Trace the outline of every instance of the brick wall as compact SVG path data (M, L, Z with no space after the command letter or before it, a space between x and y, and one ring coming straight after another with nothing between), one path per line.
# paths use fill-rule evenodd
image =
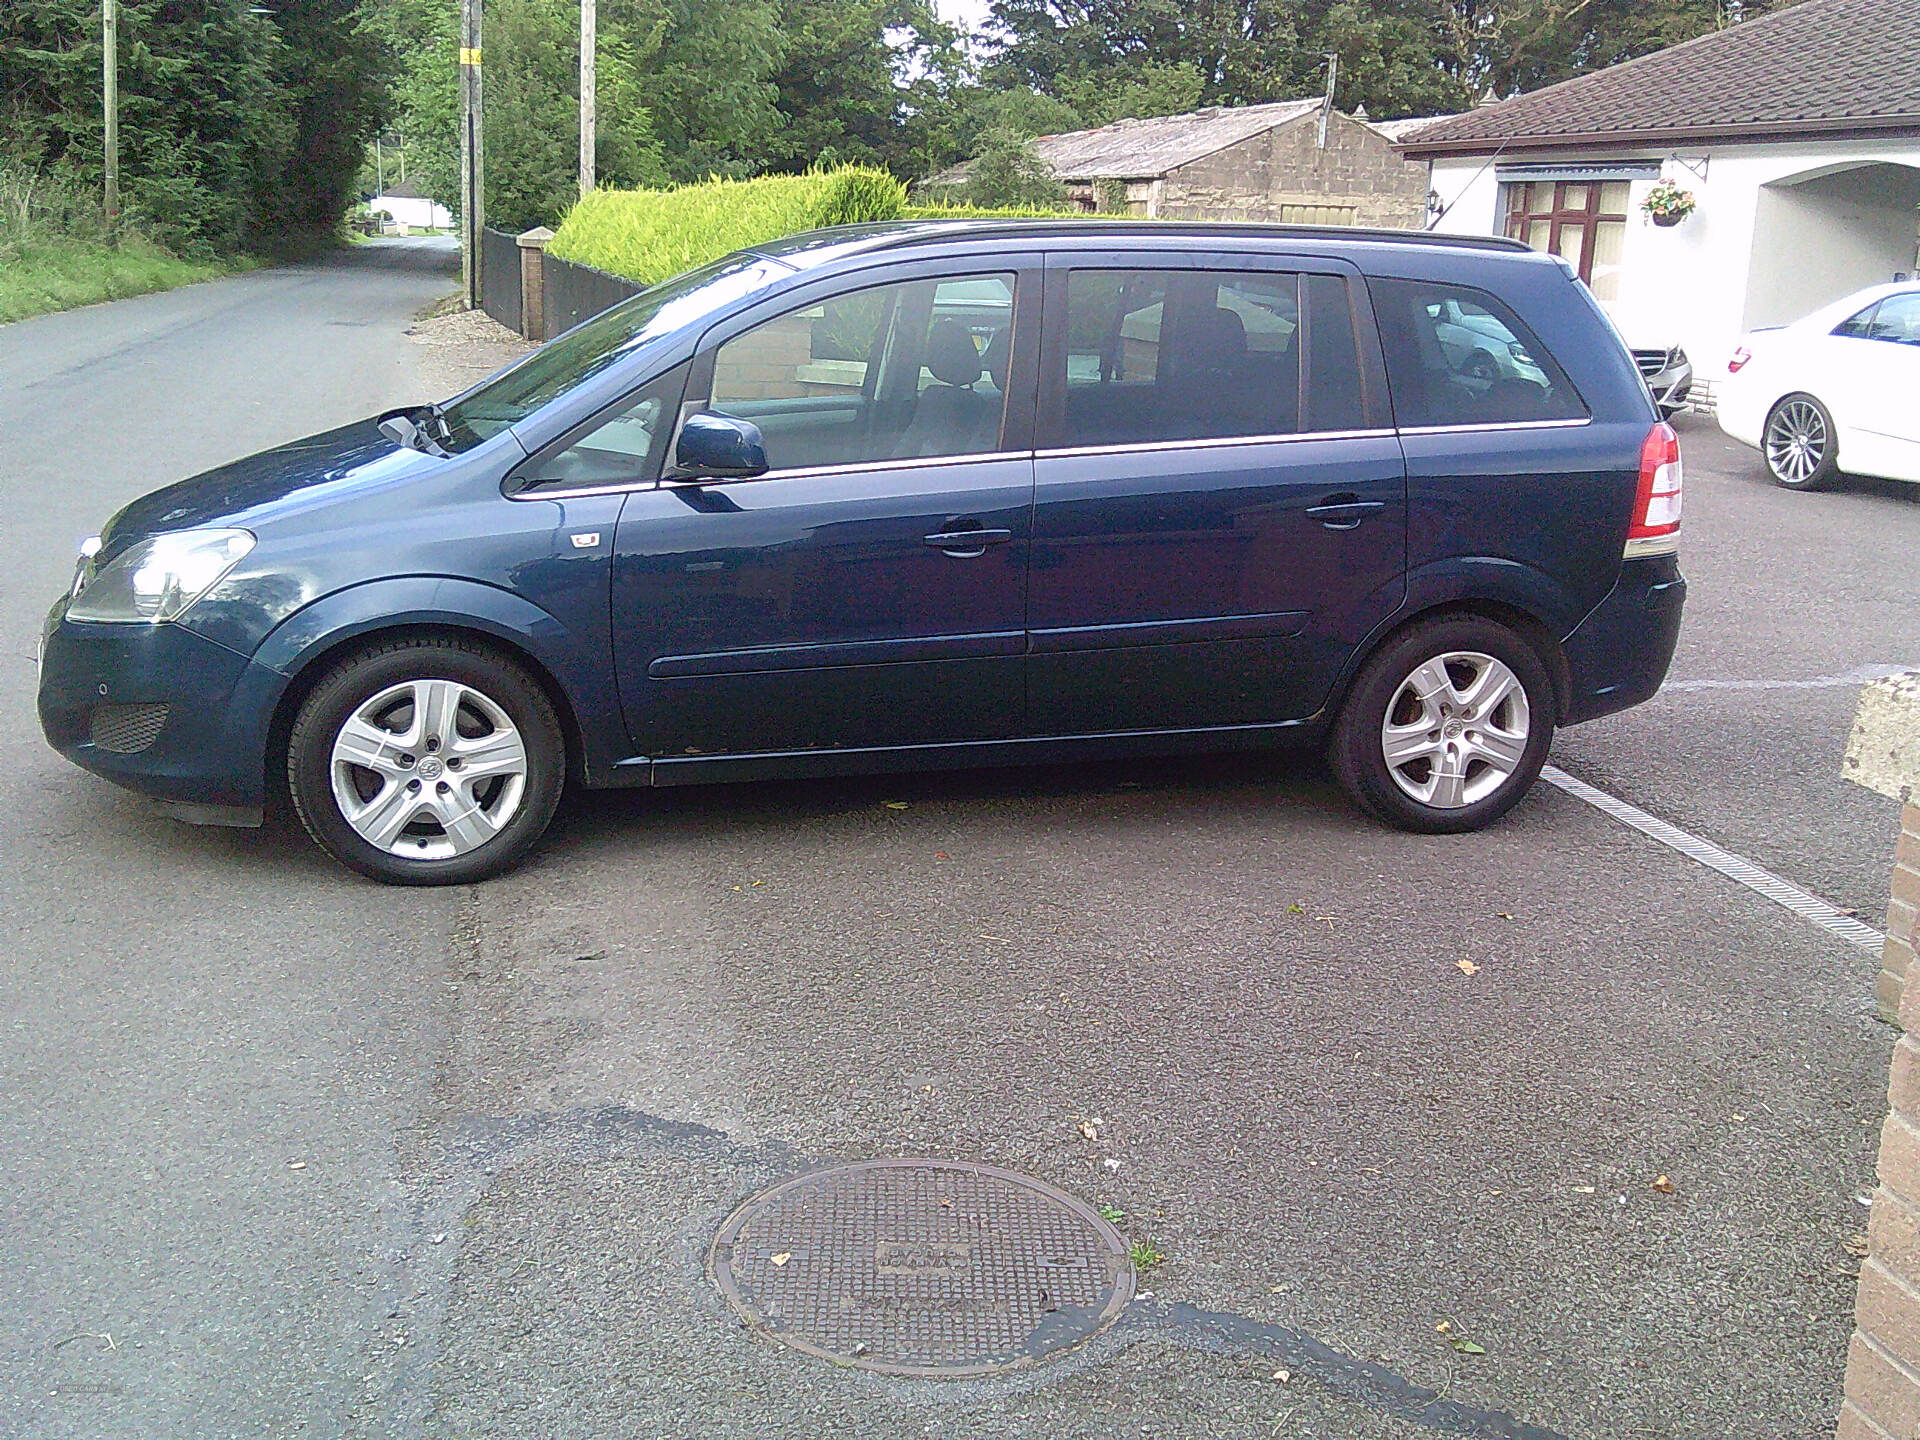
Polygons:
M1889 1113L1883 1129L1868 1237L1868 1253L1861 1266L1854 1335L1850 1344L1844 1401L1838 1428L1839 1440L1911 1440L1920 1435L1920 1038L1920 983L1913 964L1916 920L1920 907L1920 799L1910 792L1904 804L1887 920L1887 944L1878 994L1884 1012L1890 983L1898 1000L1898 1019L1905 1031L1894 1050L1889 1089Z
M1425 165L1405 162L1381 133L1338 112L1330 118L1326 149L1318 146L1318 115L1306 116L1178 168L1165 177L1158 200L1158 214L1164 218L1269 221L1337 218L1337 212L1349 212L1352 225L1417 229L1425 224L1428 177Z

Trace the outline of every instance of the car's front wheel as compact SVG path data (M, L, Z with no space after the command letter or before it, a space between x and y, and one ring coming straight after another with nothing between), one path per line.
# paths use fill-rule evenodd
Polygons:
M1762 449L1769 472L1777 483L1791 490L1815 490L1827 486L1837 477L1837 432L1830 412L1816 397L1798 392L1781 399L1770 412L1762 433Z
M1350 691L1329 741L1329 761L1344 790L1365 810L1397 828L1422 833L1464 832L1482 828L1510 810L1537 777L1550 747L1556 716L1555 696L1546 667L1533 646L1513 629L1476 616L1453 616L1422 622L1390 640L1366 663Z
M429 885L473 883L499 874L522 860L549 824L565 780L565 742L552 706L542 689L522 669L480 645L462 641L407 639L371 647L338 665L309 694L292 727L288 758L289 789L296 810L312 838L344 865L386 883Z

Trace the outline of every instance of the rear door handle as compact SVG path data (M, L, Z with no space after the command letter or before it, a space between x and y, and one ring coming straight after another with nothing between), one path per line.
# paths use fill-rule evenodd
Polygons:
M988 546L1010 543L1014 533L1008 529L993 529L977 528L973 529L935 533L924 537L924 543L929 547L963 558L984 554Z
M1385 508L1385 502L1369 501L1335 496L1306 510L1306 514L1327 528L1337 530L1349 530L1355 528L1368 516Z

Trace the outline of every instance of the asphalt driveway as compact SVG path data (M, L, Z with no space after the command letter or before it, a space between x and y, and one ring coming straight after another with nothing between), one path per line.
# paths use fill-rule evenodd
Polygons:
M0 1433L28 1436L1257 1436L1806 1437L1836 1415L1853 1285L1891 1034L1871 1018L1872 957L1544 785L1489 834L1441 839L1397 835L1357 818L1311 760L1232 758L575 797L533 866L474 891L384 891L333 869L288 828L216 833L171 826L45 751L31 725L32 635L76 536L129 496L175 474L408 397L425 380L400 331L447 279L397 250L11 326L0 341L0 481L7 510L0 746L0 921L14 939L0 979L0 1188ZM1919 660L1920 492L1864 484L1819 497L1774 491L1748 455L1690 424L1686 569L1694 588L1674 686L1647 708L1562 735L1555 763L1878 921L1894 807L1837 779L1859 675ZM703 1274L706 1245L726 1212L762 1184L836 1157L955 1156L1024 1171L1115 1209L1167 1256L1122 1324L1068 1359L1012 1378L961 1384L879 1379L772 1348L738 1328Z

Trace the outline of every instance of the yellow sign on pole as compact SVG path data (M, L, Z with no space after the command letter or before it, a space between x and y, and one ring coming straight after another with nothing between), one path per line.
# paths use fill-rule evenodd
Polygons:
M480 67L482 63L482 52L480 48L461 47L459 54L459 64L464 67Z

